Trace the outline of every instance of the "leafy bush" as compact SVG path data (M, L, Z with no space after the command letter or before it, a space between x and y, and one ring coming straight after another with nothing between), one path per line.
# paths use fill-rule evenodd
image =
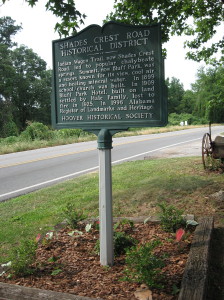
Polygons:
M125 226L128 226L126 225L130 226L131 230L134 226L134 222L125 218L117 222L114 226L114 230L117 230L119 228L121 231L124 230Z
M168 119L168 124L171 125L175 126L180 125L180 122L184 121L188 121L188 124L190 124L189 119L193 118L192 117L192 115L190 114L183 113L185 114L170 113L172 114L169 114Z
M161 224L164 230L168 232L176 232L177 229L183 226L185 227L186 223L182 215L183 211L179 210L172 205L169 205L164 202L160 203L158 205L161 211L159 214Z
M3 134L2 137L17 136L18 136L19 132L19 131L16 124L13 120L8 120L10 121L6 122L3 124L2 133Z
M161 244L161 241L155 240L151 242L144 245L133 247L126 251L126 264L125 275L124 279L128 281L147 284L151 288L155 287L160 289L161 285L159 283L161 269L164 265L163 259L155 255L153 251L155 248Z
M60 129L59 131L58 129L57 136L61 138L76 137L80 137L80 135L85 135L85 132L83 130L79 129Z
M47 140L51 139L53 135L53 131L49 129L46 125L43 124L38 122L34 122L34 123L29 124L25 130L25 131L22 132L20 136L21 140L29 141L30 140Z
M125 253L127 250L129 248L137 244L137 240L128 235L123 232L114 232L113 240L114 242L114 253L117 257L118 256Z
M31 274L35 271L30 266L34 261L37 247L37 243L33 241L27 240L23 240L25 241L22 241L20 246L14 248L11 257L11 267L14 274L22 276Z
M115 231L113 234L113 240L114 252L115 256L118 256L124 254L128 248L132 247L137 244L137 240L126 234L125 232ZM97 240L96 244L94 248L95 252L99 255L100 253L100 240Z
M71 227L71 228L76 229L78 225L78 223L86 218L86 217L83 213L83 211L77 209L73 203L67 203L66 207L63 210L63 215L66 219L68 223Z
M207 124L208 122L209 121L205 118L201 118L194 116L191 114L184 113L180 114L174 113L170 113L168 117L168 124L174 126L179 126L181 121L187 121L188 123L188 125L196 125Z
M18 142L18 137L16 136L9 136L9 137L2 139L2 143L6 144L7 145L13 144L17 142Z

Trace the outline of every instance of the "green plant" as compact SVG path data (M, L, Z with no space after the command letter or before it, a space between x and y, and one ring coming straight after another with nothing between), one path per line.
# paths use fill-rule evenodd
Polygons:
M215 159L211 156L207 156L209 157L205 157L205 159L206 169L210 171L216 171L220 169L223 169L223 163L221 159Z
M100 242L99 238L96 242L95 246L94 247L94 252L98 255L100 255Z
M164 230L168 232L176 232L177 229L181 227L185 227L186 223L182 215L183 212L172 205L168 205L167 203L163 202L157 204L161 211L159 214L161 224Z
M53 135L53 131L49 129L46 125L43 124L38 122L33 122L35 123L29 123L26 129L21 133L20 138L22 140L27 140L25 141L33 140L31 141L38 140L49 140Z
M160 288L163 286L159 282L161 275L161 269L164 265L163 258L159 257L154 254L153 250L161 244L161 242L157 240L153 241L145 244L146 245L136 246L131 248L126 251L126 262L125 275L124 279L128 281L140 283L144 283L151 288L155 287Z
M118 256L125 253L127 249L137 244L137 240L128 235L123 232L114 232L113 239L114 248L114 252L115 256ZM94 252L98 254L99 256L100 252L100 240L97 240L94 248Z
M129 225L131 229L133 228L134 224L134 222L128 219L125 218L117 222L114 226L114 230L117 230L119 228L120 230L124 230L125 226L128 225Z
M37 243L35 241L29 240L23 240L19 246L13 249L11 257L11 268L14 274L17 275L23 275L21 276L32 274L35 270L29 266L34 262L37 247Z
M53 276L55 276L61 273L62 271L62 269L58 268L54 270L53 270L51 274Z
M8 120L4 122L2 128L1 137L7 137L14 136L18 136L19 132L18 128L15 122L10 118Z
M137 244L137 240L128 235L123 232L116 232L115 230L113 238L114 246L114 253L117 257L118 256L125 253L127 249Z
M86 217L83 213L83 211L82 210L78 210L73 203L67 203L66 207L63 210L63 215L66 219L68 223L73 229L77 228L79 222L85 219Z
M193 114L185 113L178 114L176 113L170 113L168 117L168 125L171 126L175 126L180 125L180 122L185 121L189 122L188 123L188 125L194 125L207 124L208 122L209 121L205 118L200 118L197 116L191 115Z
M78 129L60 129L59 131L58 129L57 136L62 138L75 137L80 137L82 135L86 135L86 132L82 131L84 130Z
M4 144L8 145L16 143L18 141L18 137L16 136L11 136L4 138Z
M170 294L175 295L176 295L180 292L180 288L175 285L173 285L172 288L172 293Z
M53 263L54 263L60 258L54 255L50 257L47 261Z
M101 221L97 220L95 222L94 220L93 227L94 228L96 228L94 229L99 231L100 229L100 222Z

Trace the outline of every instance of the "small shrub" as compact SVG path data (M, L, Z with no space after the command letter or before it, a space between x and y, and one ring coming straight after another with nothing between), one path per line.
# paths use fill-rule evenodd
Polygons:
M121 220L117 222L114 226L114 230L120 229L122 232L127 224L131 229L134 227L134 222L130 220L124 218L124 219Z
M61 129L57 132L57 136L61 138L76 137L80 137L80 135L84 135L84 131L80 129Z
M58 268L54 270L53 270L51 274L53 276L55 276L61 273L63 270L59 268Z
M79 222L85 219L86 217L83 213L83 211L77 209L73 203L67 203L66 207L63 210L63 215L66 219L68 223L73 229L77 228Z
M100 221L98 220L96 221L94 221L93 226L94 229L99 231L100 229Z
M224 159L214 159L213 157L209 156L207 157L205 157L205 165L207 170L212 171L218 171L220 169L224 169L223 160Z
M183 122L188 121L188 124L191 124L190 120L192 117L192 115L190 114L185 113L179 114L175 113L171 113L170 115L169 113L168 120L168 124L174 126L179 126L180 124L180 122L185 121Z
M10 136L8 137L3 139L3 143L7 145L13 144L17 142L18 142L18 137L16 136Z
M128 248L132 247L137 244L137 240L128 235L123 232L114 232L113 238L114 250L114 255L117 256L124 254L126 252ZM94 248L94 252L98 254L99 256L100 252L100 240L97 240Z
M33 122L35 123L30 123L25 130L21 133L20 138L22 140L28 141L31 140L31 141L38 140L50 140L53 135L53 131L49 129L46 125L43 124L38 122Z
M168 205L164 202L160 203L158 205L161 211L159 214L161 224L164 230L168 232L176 232L177 229L183 226L184 228L186 224L186 222L181 214L184 213L180 210L179 210L172 205Z
M176 113L170 113L168 117L168 124L171 126L179 126L181 121L187 121L188 123L188 125L195 125L208 124L208 120L205 118L200 118L191 114L185 113L178 114Z
M137 244L137 242L135 239L128 235L123 232L114 232L113 240L114 244L114 253L117 257L118 256L125 253L127 249Z
M14 136L18 136L19 134L19 133L16 123L12 120L8 120L8 122L4 122L3 124L2 133L3 133L2 137Z
M30 266L34 261L37 247L37 243L35 241L25 240L23 241L22 241L20 246L14 248L11 257L11 263L12 261L11 268L12 270L15 275L25 276L31 274L35 271Z
M96 242L95 246L94 247L94 252L98 255L100 255L100 242L99 238Z
M125 271L126 275L125 275L124 279L128 281L140 283L144 283L151 288L156 287L154 288L159 288L163 287L159 283L161 276L161 269L164 265L163 258L158 257L154 254L153 250L162 243L157 240L153 241L144 245L137 246L127 250L126 255L126 267Z

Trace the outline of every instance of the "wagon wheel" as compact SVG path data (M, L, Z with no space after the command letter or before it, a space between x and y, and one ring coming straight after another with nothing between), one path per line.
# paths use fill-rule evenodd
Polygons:
M204 167L204 169L207 169L212 167L212 159L213 161L212 153L213 151L212 146L211 135L209 133L205 133L202 140L202 160Z

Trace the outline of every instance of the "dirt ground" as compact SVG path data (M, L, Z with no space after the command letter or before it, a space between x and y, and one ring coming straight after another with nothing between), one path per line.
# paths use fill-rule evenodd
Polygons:
M170 158L174 157L193 156L201 156L201 140L198 140L198 141L173 147L163 149L153 153L152 153L144 158L146 159L155 158L160 158L164 157Z
M175 234L165 232L158 223L134 224L134 227L127 225L122 226L122 232L138 241L139 245L144 245L150 242L160 240L161 242L153 252L164 261L164 267L161 266L161 279L157 282L164 287L158 289L155 287L150 290L137 283L124 280L125 272L127 266L124 252L116 254L113 267L101 267L99 260L99 256L94 248L99 237L99 231L93 228L89 233L85 233L85 226L79 227L83 234L75 233L71 237L71 229L64 228L58 232L52 239L47 242L44 240L40 243L37 251L36 260L33 266L35 273L31 275L12 278L11 279L3 278L4 282L22 285L28 287L34 287L46 290L51 290L59 292L65 292L81 296L114 300L130 300L139 299L136 295L148 293L153 295L153 300L177 300L182 277L189 251L192 238L191 232L186 233L185 238L178 242L175 239ZM122 243L119 249L123 249ZM134 272L131 268L131 274Z
M210 266L208 280L209 278L208 294L206 300L224 300L224 251L223 253L224 245L224 227L217 226L219 227L215 226L213 233L211 245L210 260ZM200 140L190 144L177 146L178 147L173 147L161 150L155 154L145 157L145 159L162 158L168 157L166 158L189 156L201 156L201 142Z

